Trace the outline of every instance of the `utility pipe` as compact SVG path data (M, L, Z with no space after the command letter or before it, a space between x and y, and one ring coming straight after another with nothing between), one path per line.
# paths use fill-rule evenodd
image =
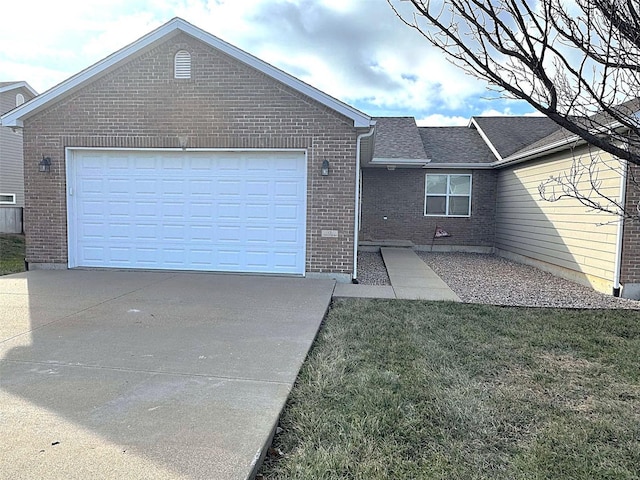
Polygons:
M620 281L621 274L622 254L623 243L624 215L626 195L626 190L628 163L625 160L620 159L622 170L620 182L620 200L621 212L617 227L617 234L616 253L614 273L614 279L613 296L619 297L621 292Z
M360 203L360 183L361 179L360 174L361 167L360 163L361 141L364 138L371 136L375 130L375 121L371 121L371 126L369 132L358 135L356 143L357 143L356 152L356 178L355 201L355 208L354 212L355 216L354 229L354 257L353 266L352 281L356 281L357 277L357 261L359 237Z

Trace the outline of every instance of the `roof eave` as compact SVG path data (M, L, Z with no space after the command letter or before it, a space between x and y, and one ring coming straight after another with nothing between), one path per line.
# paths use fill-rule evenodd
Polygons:
M427 164L431 162L431 159L425 158L417 158L419 159L411 158L392 158L378 157L374 157L369 164L376 165L398 165L398 166L402 165L411 166Z
M432 169L466 169L464 170L473 169L479 169L486 170L495 168L495 162L491 162L473 163L467 162L465 163L430 163L423 168Z
M36 96L39 94L25 81L20 81L18 82L12 83L3 87L0 87L0 93L9 91L14 90L20 88L26 88L32 95Z

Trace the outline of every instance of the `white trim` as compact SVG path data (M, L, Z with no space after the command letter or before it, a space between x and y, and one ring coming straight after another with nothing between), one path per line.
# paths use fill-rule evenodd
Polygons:
M72 173L72 168L75 164L74 160L75 150L82 150L79 148L71 148L67 147L65 150L65 180L66 190L65 194L66 208L67 242L67 268L74 268L77 263L76 256L77 248L72 248L71 240L77 238L76 218L72 213L72 202L71 198L76 190L75 177Z
M614 276L613 280L614 284L613 289L620 289L620 283L622 259L623 247L624 219L624 215L621 215L621 217L618 221L616 235L617 235L616 242L616 246L614 270ZM622 172L620 182L620 201L621 210L624 212L625 207L626 195L627 171L628 165L626 160L620 160L622 168Z
M178 30L198 39L282 83L317 101L329 108L347 117L353 121L355 127L370 127L372 120L369 116L296 78L240 49L229 44L180 18L176 17L157 29L93 65L66 80L37 97L1 117L1 124L10 127L22 127L24 119L56 100L60 97L71 93L99 75L138 52Z
M356 187L355 198L354 243L354 254L352 279L357 279L357 270L358 264L357 260L358 252L359 235L360 225L361 203L360 193L361 181L361 166L360 161L361 145L361 141L363 138L370 137L375 131L375 121L368 132L358 135L356 142Z
M23 94L21 93L17 93L15 99L15 103L16 107L17 107L25 103L25 98Z
M472 198L473 174L471 173L466 174L460 173L446 174L448 173L425 173L424 201L423 216L428 217L457 218L467 218L471 217L472 207ZM427 177L430 175L438 175L447 177L447 185L445 194L436 194L428 195L427 192L427 184L428 186ZM469 199L469 205L468 214L464 215L450 215L446 213L449 209L449 197L464 197ZM448 193L451 176L469 176L469 193L464 195L460 194L452 194ZM437 197L445 196L446 201L445 206L445 214L427 214L427 200L428 196Z
M16 89L20 88L24 88L28 90L32 95L37 96L38 94L28 83L24 81L20 81L20 82L13 83L2 87L0 87L0 93L2 93Z
M370 164L375 165L380 164L385 165L389 164L394 165L409 165L422 166L430 163L432 160L427 158L423 159L399 158L394 158L374 157L370 162Z
M485 133L472 116L469 123L469 127L474 126L486 144L498 160L497 162L493 162L493 164L497 163L503 160L497 149L493 145Z
M77 146L75 147L65 147L65 152L76 150L111 151L140 151L145 152L152 151L201 152L254 152L258 151L271 152L294 152L294 151L307 153L307 148L229 148L221 147L213 148L209 147L201 148L188 148L184 149L177 147L173 148L163 147L151 147L153 148L135 147L128 148L126 147L91 147Z
M308 205L309 201L309 166L308 149L302 148L198 148L184 150L180 148L155 148L97 147L65 147L66 207L67 231L67 253L68 257L67 268L77 268L76 248L72 249L71 238L77 238L76 216L72 214L72 202L70 198L76 190L74 157L77 151L107 151L150 152L150 151L183 153L202 152L263 152L267 153L282 152L304 153L305 174L304 183L305 192L304 203L300 208L304 213L304 231L305 239L303 243L303 255L304 261L303 274L286 274L287 276L304 277L309 275L306 271L308 248L307 244L309 233Z
M430 163L422 168L429 169L450 169L454 170L459 169L463 169L467 170L472 169L491 169L495 167L495 163Z
M16 203L16 194L10 193L0 193L0 205L15 205ZM2 197L6 197L4 196L13 198L11 199L13 200L2 200Z

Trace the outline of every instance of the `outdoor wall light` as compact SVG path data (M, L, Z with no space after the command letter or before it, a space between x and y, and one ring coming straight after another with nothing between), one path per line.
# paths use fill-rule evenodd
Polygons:
M39 163L39 171L42 172L50 172L51 164L51 158L49 157L44 157L44 154L42 158L42 159Z
M329 174L330 167L329 165L329 161L325 159L322 163L321 174L323 176L328 176Z

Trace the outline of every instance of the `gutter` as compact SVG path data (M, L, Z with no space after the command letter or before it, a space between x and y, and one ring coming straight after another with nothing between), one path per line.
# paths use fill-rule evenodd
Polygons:
M622 214L617 226L617 236L614 273L614 284L612 293L614 297L619 297L621 292L621 287L620 283L622 259L623 240L624 218ZM620 183L620 205L623 212L625 207L628 163L624 160L621 160L622 166L622 173Z
M356 178L355 201L355 205L354 214L355 218L354 225L354 256L353 265L352 282L357 284L357 268L358 264L357 261L359 237L360 197L361 173L360 155L361 149L361 141L363 138L370 137L375 131L375 121L371 121L369 132L358 135L356 142Z

